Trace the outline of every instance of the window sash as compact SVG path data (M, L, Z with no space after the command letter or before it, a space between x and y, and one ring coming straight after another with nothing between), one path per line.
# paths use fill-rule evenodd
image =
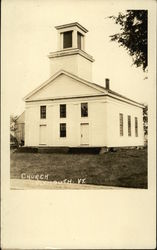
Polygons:
M46 106L40 106L40 118L42 119L46 119Z
M131 116L129 114L128 119L128 136L131 136Z
M135 117L135 136L138 137L138 119L139 118Z
M61 104L60 107L60 118L66 118L66 104Z
M120 129L120 136L123 136L124 135L123 126L123 114L121 112L119 115Z
M81 38L82 36L78 31L77 36L77 45L80 50L81 48Z
M88 117L88 103L81 103L81 117Z
M63 48L71 48L72 46L72 31L66 31L68 32L64 32L63 35Z
M60 126L60 137L66 137L66 123L61 123Z

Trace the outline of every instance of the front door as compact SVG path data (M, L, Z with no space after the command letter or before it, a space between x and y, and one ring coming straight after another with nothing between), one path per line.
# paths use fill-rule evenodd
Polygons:
M88 123L85 123L81 124L81 131L80 129L81 135L81 145L88 145L89 143L89 124Z
M41 145L45 145L46 143L46 125L40 125L39 138L39 144Z

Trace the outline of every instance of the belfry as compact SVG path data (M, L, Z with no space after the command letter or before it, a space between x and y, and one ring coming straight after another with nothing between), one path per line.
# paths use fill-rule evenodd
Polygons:
M50 74L53 75L60 70L64 70L69 72L77 76L86 80L91 81L92 79L92 63L94 60L92 56L85 52L85 37L88 30L78 23L77 22L58 26L54 27L57 29L58 33L58 47L57 45L58 50L55 52L51 52L48 56L50 60Z

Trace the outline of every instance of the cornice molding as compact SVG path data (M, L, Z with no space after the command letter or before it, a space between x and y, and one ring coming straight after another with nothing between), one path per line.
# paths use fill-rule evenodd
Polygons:
M80 29L86 33L88 32L88 30L80 24L77 22L72 23L62 25L56 26L54 27L58 30L62 29L76 26Z
M74 49L73 47L72 49L68 49L54 52L50 52L48 56L50 58L48 59L54 58L67 56L76 55L78 54L82 56L92 62L94 62L95 61L92 56L82 50L81 50L77 48Z

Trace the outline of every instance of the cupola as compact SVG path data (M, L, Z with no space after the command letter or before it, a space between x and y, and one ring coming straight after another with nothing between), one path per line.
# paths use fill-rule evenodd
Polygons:
M48 56L50 60L50 74L52 75L56 73L60 70L64 70L77 76L90 81L92 80L92 62L94 62L94 60L92 56L85 52L85 36L88 31L88 30L78 23L76 22L74 23L67 24L56 26L55 27L58 33L58 41L57 39L58 47L57 45L58 50L55 52L50 52Z
M74 23L72 23L58 26L54 27L58 30L58 50L69 49L73 48L77 48L83 50L85 50L85 34L89 31L83 27L83 26L76 22Z

